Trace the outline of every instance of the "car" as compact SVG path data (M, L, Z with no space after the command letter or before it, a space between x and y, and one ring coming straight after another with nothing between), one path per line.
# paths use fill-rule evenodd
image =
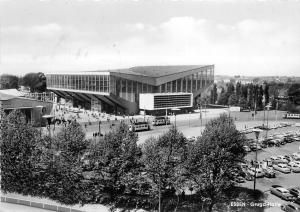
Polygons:
M291 166L295 164L299 166L300 166L300 161L292 160L294 161L289 162L288 165Z
M274 170L281 171L279 172L286 173L291 173L291 169L287 166L287 164L280 163L278 164L274 164L273 166Z
M296 197L296 198L300 198L300 187L297 187L289 189L290 193Z
M254 179L254 177L250 174L247 172L246 173L245 180L249 181L253 181Z
M264 176L268 178L275 178L275 172L273 168L268 167L264 169L263 168L264 174Z
M285 155L284 158L289 162L293 161L294 160L292 156L290 155Z
M270 193L277 196L282 199L286 200L287 201L293 201L297 199L285 188L279 185L272 185L270 189Z
M290 168L292 172L297 173L299 173L300 171L300 166L296 164L292 164L292 165L288 167Z
M276 157L281 160L282 163L288 163L288 161L285 157L285 156L280 155Z
M248 169L248 173L253 176L255 175L257 177L255 178L264 177L264 173L262 169L260 168L258 168L252 167Z
M292 156L294 160L299 160L300 162L300 153L299 152L297 153L293 153Z
M239 176L235 177L234 181L237 183L244 183L245 181L245 180L242 176Z
M281 207L282 210L288 212L299 212L300 210L299 206L295 204L291 203L287 203L289 204L282 204Z
M251 151L250 147L245 145L244 147L243 145L243 147L246 152L251 152Z

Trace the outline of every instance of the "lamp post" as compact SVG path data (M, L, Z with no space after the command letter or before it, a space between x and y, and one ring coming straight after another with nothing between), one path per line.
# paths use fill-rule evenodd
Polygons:
M267 121L266 125L267 123L266 128L266 139L268 135L268 120L269 114L269 110L271 106L269 103L266 107L267 109Z
M178 108L174 108L170 110L174 111L175 119L175 129L176 127L176 111L180 111L180 109Z
M257 172L256 174L257 160L257 145L260 132L262 132L262 130L255 128L254 127L253 131L255 134L256 140L256 144L255 159L255 163L256 161L255 166L254 181L254 192L256 188L256 176Z
M99 121L99 139L101 136L101 131L100 124L101 126L101 121Z

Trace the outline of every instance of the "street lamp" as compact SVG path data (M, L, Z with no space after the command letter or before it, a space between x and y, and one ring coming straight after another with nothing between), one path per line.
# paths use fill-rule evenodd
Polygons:
M253 131L255 134L256 140L256 144L255 159L255 163L256 161L255 166L254 181L254 190L255 192L256 184L256 176L257 172L256 174L257 160L257 145L260 132L264 131L263 130L255 128L254 127Z
M267 120L266 133L266 139L268 135L268 120L269 114L269 110L271 106L270 103L266 106L265 106L267 109Z
M191 112L189 112L189 129L190 127L190 120Z
M174 111L175 119L175 129L176 127L176 111L180 111L180 109L178 108L174 108L170 110Z

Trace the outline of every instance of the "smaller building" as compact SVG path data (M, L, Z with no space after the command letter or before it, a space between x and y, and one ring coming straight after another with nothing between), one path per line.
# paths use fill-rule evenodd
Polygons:
M5 90L0 90L0 109L3 111L7 114L12 111L15 110L20 110L23 114L26 122L29 123L33 124L33 126L46 126L46 120L42 118L42 116L50 114L52 110L53 106L53 102L49 101L43 101L25 97L27 95L15 89L7 89Z
M140 94L140 97L139 108L146 111L153 111L180 108L191 108L193 105L193 94L191 93L146 93L144 94Z

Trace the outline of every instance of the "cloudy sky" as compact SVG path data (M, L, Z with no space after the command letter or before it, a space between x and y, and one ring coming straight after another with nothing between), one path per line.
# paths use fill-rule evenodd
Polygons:
M238 75L279 75L300 76L300 1L274 1L228 0L224 1L170 0L118 0L39 0L0 0L0 73L22 74L32 71L51 72L124 68L142 65L182 65L215 64L216 74Z

